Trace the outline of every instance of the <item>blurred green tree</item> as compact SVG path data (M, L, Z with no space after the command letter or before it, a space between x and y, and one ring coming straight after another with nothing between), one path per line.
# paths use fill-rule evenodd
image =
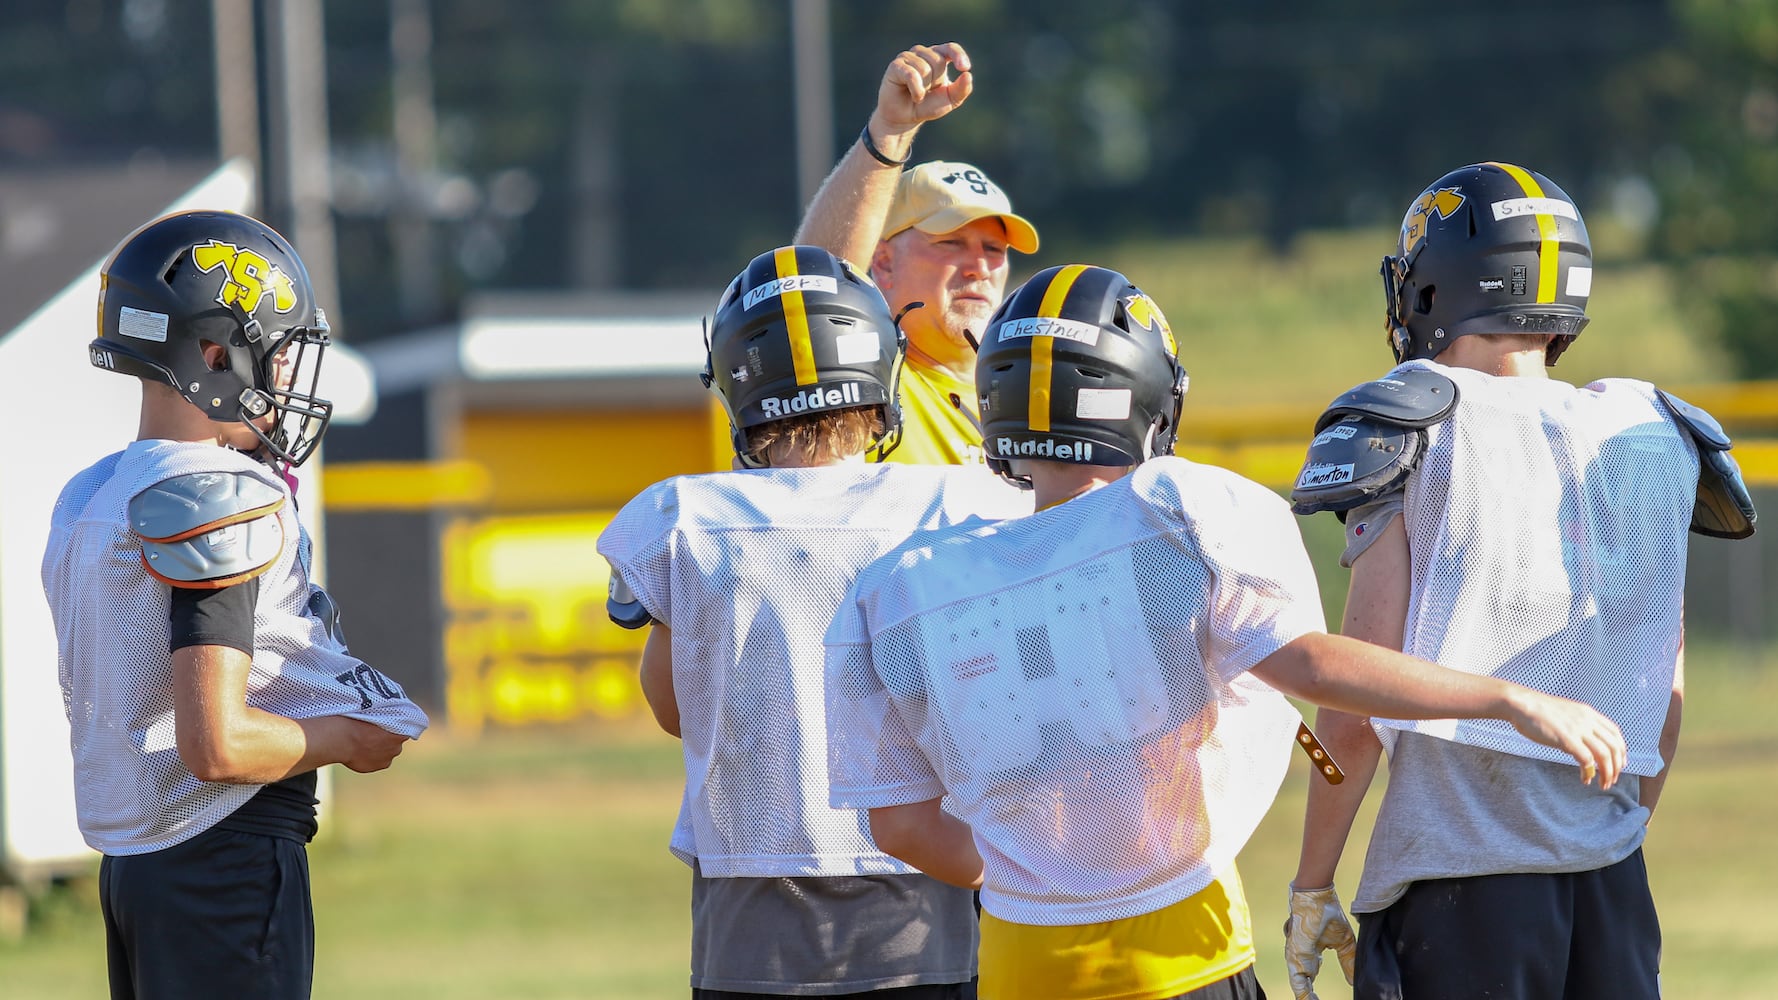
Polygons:
M1639 76L1637 115L1659 125L1647 159L1659 209L1649 250L1681 268L1679 288L1702 329L1717 335L1746 377L1778 378L1778 3L1771 0L1673 0L1679 32L1672 43L1650 57Z

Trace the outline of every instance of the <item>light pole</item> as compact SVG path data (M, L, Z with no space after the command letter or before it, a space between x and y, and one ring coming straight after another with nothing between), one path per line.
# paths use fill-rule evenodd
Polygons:
M793 72L799 211L807 206L833 164L832 121L831 33L828 0L791 0Z

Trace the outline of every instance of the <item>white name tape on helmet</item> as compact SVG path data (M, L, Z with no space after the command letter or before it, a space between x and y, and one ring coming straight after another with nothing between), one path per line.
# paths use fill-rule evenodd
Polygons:
M1066 319L1043 317L1030 317L1005 322L1000 325L998 338L1000 342L1026 337L1049 336L1092 345L1096 344L1100 334L1100 326Z
M1590 295L1591 280L1593 275L1593 268L1576 266L1570 268L1564 294L1576 297L1582 297Z
M1579 215L1575 206L1568 202L1551 198L1531 198L1509 199L1491 204L1494 220L1499 221L1514 217L1543 214L1559 216L1573 220L1579 220Z
M773 280L750 291L744 296L744 309L751 309L760 302L768 298L777 297L790 292L815 291L833 294L838 290L834 277L817 275L794 275Z

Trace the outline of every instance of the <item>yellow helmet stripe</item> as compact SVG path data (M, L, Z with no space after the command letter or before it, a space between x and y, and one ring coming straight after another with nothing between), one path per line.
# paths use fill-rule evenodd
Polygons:
M798 290L786 290L780 295L789 337L796 384L801 386L814 384L817 380L817 371L812 348L810 330L802 292ZM783 247L774 252L774 261L778 279L796 277L799 273L795 247Z
M1050 432L1053 336L1041 335L1032 338L1032 357L1028 409L1028 418L1030 431ZM1044 293L1038 312L1040 318L1058 318L1066 298L1076 280L1087 269L1087 265L1075 264L1064 267L1057 273Z
M1556 296L1560 244L1555 216L1547 213L1537 213L1535 217L1540 236L1539 259L1539 273L1536 299L1537 303L1554 303ZM1520 186L1528 198L1541 199L1545 196L1536 180L1524 168L1502 162L1491 163L1509 174Z

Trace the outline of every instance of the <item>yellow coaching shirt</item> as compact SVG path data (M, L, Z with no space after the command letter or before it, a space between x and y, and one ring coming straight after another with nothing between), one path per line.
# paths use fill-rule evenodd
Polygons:
M888 457L888 461L906 464L964 465L984 463L975 387L972 382L958 380L943 370L920 367L904 364L900 379L902 433L900 445Z
M1153 912L1119 920L1079 925L1042 926L1005 922L984 911L981 918L979 960L979 996L985 1000L1041 996L1055 1000L1156 1000L1190 992L1237 974L1255 960L1250 914L1238 872L1232 867L1204 889L1180 902Z

